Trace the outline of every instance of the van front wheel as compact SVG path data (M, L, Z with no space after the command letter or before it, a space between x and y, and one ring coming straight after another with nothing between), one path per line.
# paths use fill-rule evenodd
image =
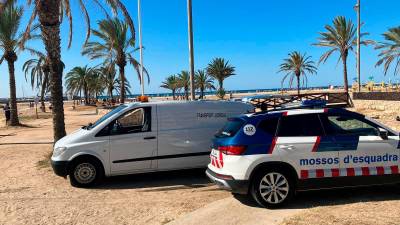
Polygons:
M96 184L100 181L103 176L103 172L101 168L102 168L96 160L89 159L85 159L83 160L79 160L72 165L69 172L70 180L71 185L75 187L90 187Z

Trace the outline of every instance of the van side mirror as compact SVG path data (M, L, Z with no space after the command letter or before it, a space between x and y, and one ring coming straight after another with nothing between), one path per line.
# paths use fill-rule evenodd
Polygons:
M387 130L382 128L378 128L379 136L384 140L388 140L388 132Z

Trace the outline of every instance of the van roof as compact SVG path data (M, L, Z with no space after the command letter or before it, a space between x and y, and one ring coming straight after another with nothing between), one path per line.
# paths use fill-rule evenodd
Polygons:
M128 106L145 105L159 105L178 104L188 104L205 103L222 103L239 104L237 103L248 104L246 103L234 101L215 100L206 100L188 101L177 101L169 100L167 101L160 101L142 102L135 102L127 103Z

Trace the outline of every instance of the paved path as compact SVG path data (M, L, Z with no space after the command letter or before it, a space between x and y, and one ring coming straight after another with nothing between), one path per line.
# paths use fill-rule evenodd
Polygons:
M227 197L229 198L222 199L209 204L204 207L187 214L167 224L170 225L199 225L203 224L210 225L230 224L251 225L255 224L259 225L263 224L268 225L275 225L281 223L284 218L291 216L302 210L300 209L279 209L271 210L257 207L253 205L245 204L233 197Z

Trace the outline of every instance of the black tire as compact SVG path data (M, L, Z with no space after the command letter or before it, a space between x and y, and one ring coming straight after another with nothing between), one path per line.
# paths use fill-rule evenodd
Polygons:
M104 171L102 166L100 162L97 160L90 158L82 158L84 159L79 159L73 162L71 166L69 168L69 176L71 185L75 187L92 187L97 184L103 179L104 175Z
M262 169L254 175L251 185L250 189L250 193L253 198L261 207L272 208L278 208L288 203L293 196L295 192L295 183L293 178L285 170L279 169ZM265 182L269 180L269 184ZM263 185L263 187L260 186Z

